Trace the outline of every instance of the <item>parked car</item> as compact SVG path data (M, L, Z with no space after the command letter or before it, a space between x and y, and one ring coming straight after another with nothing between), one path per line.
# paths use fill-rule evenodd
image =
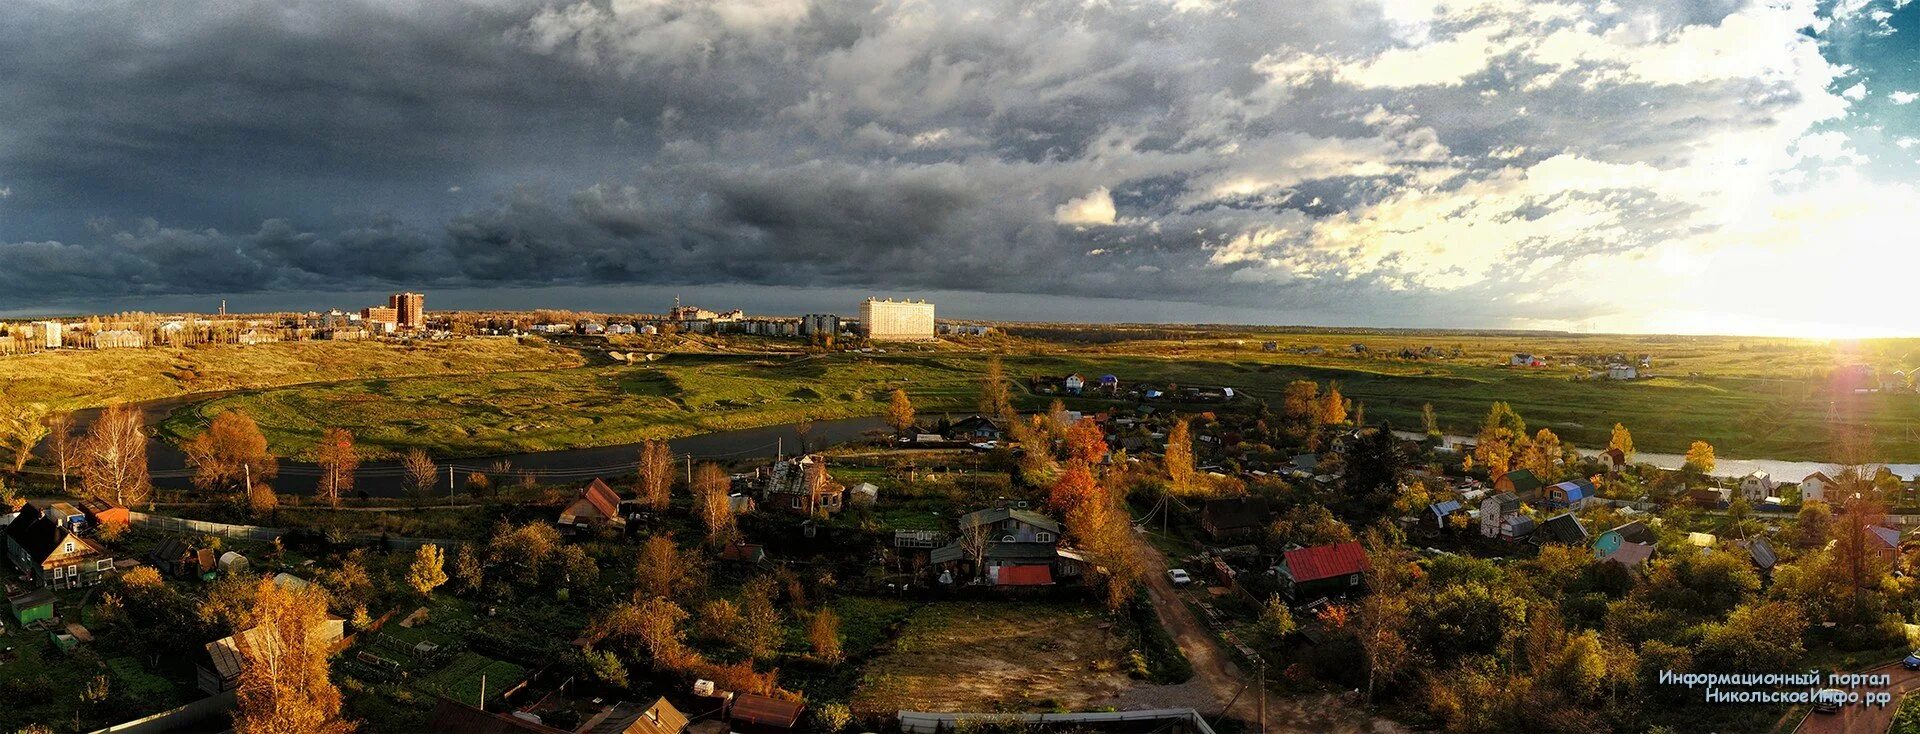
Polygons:
M1920 651L1914 651L1901 661L1902 666L1909 670L1920 670Z
M1828 688L1819 691L1814 695L1813 711L1817 713L1837 713L1847 700L1847 694L1844 690Z
M1171 582L1177 586L1184 586L1190 584L1192 580L1191 576L1183 569L1168 569L1167 574Z

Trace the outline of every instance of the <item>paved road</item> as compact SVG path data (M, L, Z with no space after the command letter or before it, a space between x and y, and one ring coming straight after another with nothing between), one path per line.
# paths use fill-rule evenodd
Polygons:
M1862 672L1889 674L1891 682L1884 692L1893 694L1892 703L1885 707L1847 706L1833 714L1809 713L1795 730L1796 734L1883 734L1888 731L1901 700L1907 694L1920 689L1920 671L1909 671L1895 662Z
M1170 698L1158 705L1190 705L1211 720L1232 700L1232 707L1224 715L1247 722L1258 721L1260 696L1249 684L1256 678L1241 670L1217 637L1183 600L1164 573L1168 567L1166 557L1142 535L1135 536L1148 565L1147 590L1158 617L1194 668L1194 678L1183 685L1158 687ZM1286 697L1269 694L1266 698L1267 732L1332 733L1346 734L1404 732L1402 727L1388 719L1372 717L1336 696ZM1279 667L1275 661L1269 661L1270 667Z

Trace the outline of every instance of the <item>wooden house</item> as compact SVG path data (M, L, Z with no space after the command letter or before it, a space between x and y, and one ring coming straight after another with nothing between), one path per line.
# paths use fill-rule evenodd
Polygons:
M17 570L32 579L35 585L55 589L95 585L114 567L112 557L94 543L71 532L67 527L28 503L5 529L7 555Z
M1518 514L1522 506L1521 498L1510 492L1488 496L1482 500L1480 517L1481 533L1484 537L1493 538L1503 537L1503 523L1509 518Z
M625 519L620 510L620 497L601 479L595 477L582 492L581 496L562 510L558 520L559 525L575 530L582 530L606 527L625 529Z
M805 708L804 703L773 698L758 694L742 693L735 696L727 710L727 718L733 732L740 734L754 734L764 732L781 732L797 730L801 714Z
M198 553L180 537L167 537L147 557L150 564L165 577L187 577L199 574Z
M1294 601L1340 596L1358 592L1363 585L1365 574L1371 570L1370 561L1363 547L1356 541L1287 550L1275 570L1282 594Z
M958 537L947 545L933 550L928 557L930 563L946 572L945 578L955 581L963 580L953 575L982 577L987 583L998 586L1027 586L1052 584L1059 578L1081 576L1088 565L1087 557L1072 549L1059 546L1064 535L1061 526L1050 518L1032 511L1008 507L1000 507L969 513L958 522ZM974 536L981 538L980 568L973 568L974 559L967 551L965 539Z
M1577 479L1558 483L1544 488L1541 492L1539 500L1544 507L1560 509L1577 509L1598 493L1595 487L1589 480Z
M1498 493L1512 493L1519 497L1522 502L1531 502L1537 499L1540 490L1545 484L1540 478L1528 469L1517 469L1505 473L1496 480L1494 486L1494 491Z
M798 515L832 514L844 508L844 488L831 480L826 468L825 458L815 453L800 457L776 460L767 470L762 480L762 492L767 506Z
M1201 526L1216 541L1240 540L1258 534L1267 526L1271 516L1269 504L1266 499L1254 497L1233 497L1207 500L1201 510Z

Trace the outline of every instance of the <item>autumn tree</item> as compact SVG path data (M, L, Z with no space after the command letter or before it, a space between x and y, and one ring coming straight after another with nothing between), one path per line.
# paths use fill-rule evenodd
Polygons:
M982 377L978 408L981 414L1000 419L1004 422L1011 422L1015 415L1000 357L996 355L989 358L985 371Z
M1525 421L1506 402L1493 403L1477 437L1473 457L1476 463L1496 478L1514 468L1514 460L1525 447L1527 440Z
M444 584L447 580L444 551L438 546L433 544L424 544L418 548L407 575L407 584L423 596L430 596L433 590Z
M71 414L66 412L58 412L46 418L47 442L54 466L59 475L63 494L69 492L69 479L81 457L81 441L74 433L74 424Z
M838 664L843 658L841 641L839 631L840 621L838 615L830 608L823 607L811 615L808 625L808 639L816 659L829 664Z
M246 504L249 514L257 518L270 516L277 510L279 503L279 498L272 486L264 482L254 482L247 491Z
M811 444L810 437L814 429L815 424L811 417L804 416L795 422L794 428L798 441L799 450L803 453L809 453Z
M48 428L45 419L51 412L47 404L29 399L19 393L23 391L11 378L4 386L0 386L0 445L10 451L12 469L17 475L32 457L32 451L47 434Z
M560 545L559 532L548 524L535 522L515 527L503 522L496 526L488 547L489 562L496 567L507 569L517 583L531 586L539 583L542 573L549 566L549 561Z
M1190 422L1186 417L1175 420L1167 435L1165 453L1163 460L1168 476L1170 487L1174 493L1178 494L1190 487L1194 476L1194 461Z
M1084 462L1089 465L1097 465L1105 459L1109 450L1104 431L1098 423L1089 417L1084 417L1069 428L1065 442L1068 460Z
M754 658L763 659L771 657L778 649L784 634L779 611L774 602L777 591L773 579L759 575L742 586L740 609L742 619L741 632L741 643L746 652Z
M643 543L636 566L636 588L634 594L636 599L654 596L670 598L676 598L699 584L699 578L693 564L693 558L688 554L683 554L668 534L652 535Z
M1049 506L1057 512L1064 514L1085 503L1099 500L1103 494L1089 467L1083 462L1076 460L1069 462L1049 489L1048 500Z
M1316 436L1324 417L1324 405L1319 398L1319 384L1308 380L1293 380L1286 385L1283 392L1281 416L1300 438L1311 440Z
M147 500L152 491L147 463L147 438L141 413L133 407L121 404L108 407L97 416L84 442L80 470L83 493L90 497L107 500L123 506L131 506Z
M1146 573L1145 561L1140 556L1139 546L1131 530L1131 520L1118 501L1106 496L1093 496L1074 505L1066 514L1067 527L1094 566L1105 570L1097 579L1110 610L1119 610L1131 598L1141 577Z
M1631 433L1623 423L1616 423L1612 429L1607 449L1612 450L1620 450L1625 460L1631 460L1635 452L1634 445Z
M439 468L424 449L413 448L406 453L402 462L409 491L416 497L424 500L433 493L439 474Z
M1544 482L1559 482L1565 470L1562 443L1558 436L1546 428L1540 428L1532 440L1523 445L1518 455L1517 468L1527 469Z
M459 582L461 592L472 593L478 591L484 582L484 571L478 555L471 545L462 544L456 553L454 565L454 578Z
M640 504L654 511L663 511L669 507L671 500L670 492L674 479L673 456L667 442L649 440L642 443L639 453L637 473Z
M635 602L622 603L608 610L588 625L583 637L595 644L606 643L616 648L638 647L653 668L661 672L681 670L697 660L697 654L685 646L681 623L689 616L683 609L669 600L655 597Z
M277 461L269 451L267 441L254 420L241 411L229 410L214 416L207 429L185 442L182 447L188 466L194 470L193 483L202 490L228 492L241 489L247 481L267 481L273 479L278 469Z
M891 393L885 416L887 424L893 428L896 433L904 434L916 424L916 417L913 405L907 393L902 389L895 388Z
M243 661L232 720L235 734L288 734L296 731L317 734L345 734L355 727L341 718L341 695L330 680L328 639L311 633L327 621L326 601L318 588L292 589L264 579L259 584L252 616L256 626L242 638L240 649Z
M1444 435L1439 425L1435 411L1431 403L1424 403L1422 407L1422 424L1425 435L1431 439L1440 439Z
M317 449L316 462L321 472L318 488L321 497L327 499L332 507L338 508L341 494L353 488L359 458L351 432L341 428L330 428L324 434Z
M1346 423L1348 419L1348 413L1347 404L1336 382L1330 382L1321 400L1320 411L1320 423L1327 425L1341 425Z
M735 514L730 499L731 479L721 467L715 464L707 463L697 468L693 480L693 492L695 509L706 531L709 542L718 545L724 544L732 538L735 525Z
M1716 460L1714 447L1706 441L1694 440L1685 455L1684 468L1694 473L1703 474L1712 472L1716 465Z

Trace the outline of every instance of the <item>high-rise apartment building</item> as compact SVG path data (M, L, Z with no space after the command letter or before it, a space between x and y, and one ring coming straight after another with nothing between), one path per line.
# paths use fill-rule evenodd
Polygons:
M922 300L914 301L899 301L868 298L860 304L860 333L871 340L914 340L933 339L935 335L934 304Z
M389 307L395 311L397 319L396 323L400 329L418 330L425 328L424 313L424 295L419 293L407 292L390 295Z

